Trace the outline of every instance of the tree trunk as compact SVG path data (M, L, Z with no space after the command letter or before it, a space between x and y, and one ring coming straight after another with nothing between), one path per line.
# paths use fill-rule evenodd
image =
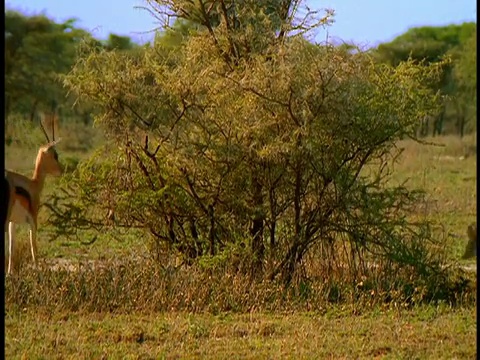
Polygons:
M427 117L422 121L421 130L421 137L424 138L427 136L428 136L429 126L429 117Z
M271 274L270 279L273 280L279 272L281 274L281 278L283 282L286 286L290 285L296 270L297 265L300 263L306 251L307 247L306 242L303 242L299 239L295 239L293 244L286 255L284 259L274 272Z
M197 227L195 221L195 220L192 216L189 221L190 226L190 230L191 236L195 246L196 252L196 256L202 256L203 254L203 250L199 239Z
M276 222L274 219L271 223L270 230L270 248L271 250L275 249L275 244L276 246L275 239L276 226Z
M460 138L462 138L464 137L465 125L465 117L463 114L460 116L459 125L459 130Z
M32 105L30 113L30 120L33 124L35 116L37 108L39 101L37 100L36 99Z
M291 283L297 264L299 263L303 256L301 248L302 244L301 223L301 194L302 182L301 163L299 162L295 172L295 184L294 207L294 237L292 246L286 256L281 266L282 277L284 282L287 286Z
M169 215L167 218L168 230L168 236L171 244L173 245L177 242L176 240L176 236L174 226L174 220L173 216Z
M213 205L209 205L208 209L210 221L209 241L209 251L211 256L215 256L215 224L214 213L214 209Z
M433 126L433 130L432 135L434 136L438 135L442 135L443 131L444 120L445 116L445 109L443 109L439 115L435 118Z
M264 225L265 221L263 211L263 204L262 187L255 175L253 181L253 204L255 211L253 218L252 226L251 230L252 242L252 251L254 255L255 261L255 270L259 270L261 268L264 258L265 248L263 239Z
M463 107L461 104L457 103L456 106L457 120L456 124L458 133L461 139L462 137L463 139L465 127L465 112Z

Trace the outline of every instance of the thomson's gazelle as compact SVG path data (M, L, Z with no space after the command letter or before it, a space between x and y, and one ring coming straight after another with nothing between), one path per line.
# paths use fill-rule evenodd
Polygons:
M36 159L34 172L32 178L29 178L16 172L5 170L5 193L9 196L5 196L6 203L4 205L6 208L5 229L8 222L9 242L9 256L8 273L11 273L13 267L12 260L12 255L14 248L14 240L15 224L22 224L27 223L30 227L29 235L30 235L31 252L34 263L36 262L37 250L36 238L37 224L37 217L40 205L40 195L43 188L45 179L48 174L56 176L60 176L63 171L58 159L58 155L55 149L55 145L59 142L54 140L54 134L53 132L51 142L42 124L41 126L48 143L40 148Z

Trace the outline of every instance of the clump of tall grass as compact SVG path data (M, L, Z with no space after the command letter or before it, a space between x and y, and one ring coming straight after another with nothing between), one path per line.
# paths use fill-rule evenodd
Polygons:
M377 267L365 272L358 278L344 278L349 275L340 268L330 273L334 275L327 278L303 276L297 276L288 287L278 281L260 280L234 266L214 262L175 267L171 265L163 266L153 259L137 257L105 262L95 265L91 263L78 263L72 268L53 267L45 263L40 264L35 268L22 266L17 273L5 279L5 304L7 310L34 308L40 310L57 311L118 312L161 312L174 311L218 313L223 312L277 311L324 311L327 307L335 305L352 305L360 312L376 305L399 307L410 307L421 303L442 302L452 305L472 305L475 301L476 285L466 273L446 269L440 273L415 279L411 268L397 268L387 272L385 268Z

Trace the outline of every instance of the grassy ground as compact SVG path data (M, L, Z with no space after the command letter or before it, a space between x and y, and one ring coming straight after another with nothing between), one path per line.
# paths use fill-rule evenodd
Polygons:
M422 209L422 215L427 217L438 226L439 234L446 235L447 247L450 251L451 259L458 259L463 253L467 240L466 228L469 224L476 221L476 210L477 202L476 183L477 177L476 137L471 136L461 139L455 136L428 139L426 140L438 145L421 145L408 140L397 145L404 149L398 164L395 168L394 181L402 182L407 180L407 185L416 188L423 188L427 193L427 202Z
M44 309L11 310L7 303L5 358L91 359L108 358L154 359L163 358L230 358L234 359L263 358L361 358L476 359L476 316L474 306L456 308L424 306L406 310L366 309L361 317L344 308L333 307L325 313L275 313L219 314L155 313L150 314L130 313L119 314L76 312L50 312ZM427 201L417 215L431 218L438 227L438 236L445 236L446 248L452 260L459 260L466 243L466 226L476 220L476 149L476 138L470 137L461 140L456 137L444 137L431 140L443 146L424 146L408 141L398 144L404 151L396 168L391 182L407 182L408 186L424 188L427 192ZM121 242L105 234L101 239L89 246L63 239L48 241L42 227L39 232L39 254L42 259L65 258L109 259L147 250L144 239L132 233ZM20 143L14 143L6 148L6 167L31 175L38 144L43 142L41 131ZM87 140L94 143L96 134L72 131L64 131L58 150L62 159L81 159L88 156ZM23 258L30 262L25 228L20 230L17 237L22 242L19 248ZM54 191L55 179L48 178L45 192ZM41 209L40 224L45 218L45 209Z
M299 314L222 314L218 315L171 313L141 315L137 314L114 315L110 314L86 314L76 313L40 314L33 311L6 317L6 343L5 356L9 359L25 358L72 359L197 359L201 358L218 359L391 359L476 359L476 319L475 309L457 309L422 307L412 311L371 311L368 315L352 316L337 308L326 314L303 313Z

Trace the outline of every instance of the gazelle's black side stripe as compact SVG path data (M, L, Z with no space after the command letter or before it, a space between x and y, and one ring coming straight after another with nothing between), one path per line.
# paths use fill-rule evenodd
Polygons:
M32 201L30 194L27 190L22 187L18 186L16 186L15 189L16 194L25 198L27 201L29 205L29 209L32 213L33 210Z

